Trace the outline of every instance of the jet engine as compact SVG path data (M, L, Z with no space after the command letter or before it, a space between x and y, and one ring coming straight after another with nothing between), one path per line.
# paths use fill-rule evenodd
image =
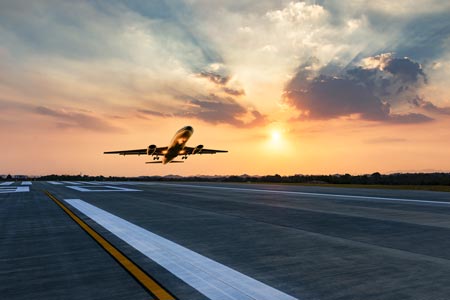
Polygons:
M193 149L192 154L198 154L202 151L203 147L203 145L198 145L197 147Z
M157 147L155 146L157 145L149 145L147 149L147 155L153 155L155 152Z

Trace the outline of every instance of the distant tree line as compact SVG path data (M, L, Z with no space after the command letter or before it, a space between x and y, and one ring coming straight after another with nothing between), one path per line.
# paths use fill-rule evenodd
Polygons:
M299 183L322 184L352 184L375 185L450 185L450 173L413 173L391 174L384 175L377 172L369 175L352 175L348 174L342 175L298 175L288 176L272 175L257 177L249 177L245 178L233 176L228 177L226 181L239 181L239 179L252 182L283 183Z
M376 173L364 175L337 174L333 175L302 175L282 176L277 174L273 175L259 176L242 175L224 176L189 176L185 177L172 175L166 176L153 176L125 177L109 176L111 177L99 176L77 175L49 175L36 178L36 180L43 180L84 181L84 180L95 181L185 181L208 182L240 182L263 183L292 183L315 184L351 184L374 185L450 185L450 173L410 173L384 174Z

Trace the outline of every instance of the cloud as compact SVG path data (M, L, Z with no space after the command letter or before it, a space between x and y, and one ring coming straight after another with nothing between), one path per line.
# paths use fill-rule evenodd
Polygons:
M403 138L389 137L378 137L380 138L375 138L366 140L365 142L371 144L380 144L395 143L399 143L406 142L407 140Z
M220 87L221 91L229 95L234 96L241 96L245 95L245 90L234 80L231 79L233 78L229 75L225 65L221 64L213 64L208 67L212 70L204 71L201 72L197 75L201 78L205 78L214 84Z
M318 61L308 66L310 70L299 70L298 83L291 82L292 87L286 90L292 105L311 117L325 119L357 114L362 118L390 122L423 121L427 118L407 114L414 113L433 114L430 107L408 107L406 112L401 106L417 94L417 90L429 80L433 80L433 70L425 68L427 75L415 60L420 59L424 66L443 53L449 53L448 34L449 30L448 5L436 0L419 0L413 5L404 5L385 0L367 3L358 0L294 1L221 1L217 3L203 0L193 1L146 1L134 0L47 2L18 0L0 4L0 56L0 90L13 92L5 97L16 98L34 105L36 97L40 99L39 105L45 107L74 107L81 105L103 115L111 115L125 105L134 110L139 107L152 109L141 115L170 117L171 108L180 105L178 95L203 95L194 97L207 107L211 101L208 95L213 94L224 99L230 97L237 103L228 106L219 101L224 109L244 106L243 119L251 121L253 109L245 106L258 107L258 114L276 117L279 97L286 85L287 76L294 73L297 65L304 65L313 52ZM348 100L341 100L347 107L338 107L330 96L336 83L348 86L351 93ZM315 101L320 87L328 89L323 92L329 99ZM376 54L394 50L400 57L385 56L377 58ZM369 57L377 67L363 65L361 57ZM208 114L195 111L191 114L207 119ZM447 99L433 97L436 106ZM367 96L366 100L356 101L356 95ZM228 117L226 123L239 123ZM313 82L322 75L323 82ZM160 114L156 108L165 106ZM399 117L400 112L409 117ZM324 107L323 103L329 103L330 107Z
M185 117L198 119L211 124L227 124L238 127L253 127L267 124L266 116L254 109L244 107L231 97L224 97L213 94L209 95L201 95L196 97L184 95L178 97L183 103L171 108L172 113L167 113L144 109L139 109L138 112L146 115L165 118L176 117Z
M332 72L336 69L329 66L315 70L312 65L316 60L311 60L310 64L305 64L301 66L294 77L286 86L284 96L285 101L299 110L303 117L314 119L330 119L358 115L361 119L394 123L421 123L430 121L433 119L423 114L413 112L400 114L395 112L393 108L400 107L416 96L417 90L427 82L426 77L420 64L407 58L395 58L390 54L384 54L367 58L361 60L361 65L350 67L342 73L334 76L322 74Z
M223 91L226 93L233 96L241 96L245 95L245 91L242 89L236 89L225 87L224 86Z
M140 113L151 116L158 117L171 117L174 115L172 114L159 112L151 110L145 109L138 109L137 111Z
M437 106L431 102L424 99L418 96L417 96L409 102L415 107L421 108L423 110L431 113L438 114L446 115L450 115L450 107L441 107Z
M73 111L58 109L54 109L42 106L34 107L34 112L39 115L46 116L53 118L57 121L58 127L63 128L67 128L86 129L94 131L121 131L120 129L111 125L102 119L95 116L90 113L83 112L79 111Z
M388 115L385 121L393 123L402 124L411 124L424 123L429 122L434 120L434 119L430 117L423 114L417 113L409 113L405 114L392 114Z
M230 79L230 77L228 76L220 75L220 74L208 71L203 71L198 75L201 77L206 78L212 82L216 84L222 85L226 85Z
M262 125L266 123L266 117L259 112L253 109L246 108L230 97L222 97L212 94L207 96L193 97L185 97L186 102L183 110L177 113L178 116L196 118L212 124L218 124L223 123L232 125L238 127L252 127Z

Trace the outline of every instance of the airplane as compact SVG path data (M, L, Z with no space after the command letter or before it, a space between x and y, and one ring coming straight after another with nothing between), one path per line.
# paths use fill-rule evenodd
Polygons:
M193 133L193 127L189 126L185 126L177 131L169 145L165 147L158 147L153 144L144 149L112 151L103 152L105 154L134 155L148 155L152 156L154 161L150 162L146 162L147 164L154 163L160 163L164 164L171 163L182 163L185 161L178 161L172 160L179 155L183 155L182 158L183 160L187 159L189 155L204 154L208 154L225 153L229 151L225 150L204 149L203 145L199 145L194 148L185 146L185 145ZM162 161L159 160L162 155Z

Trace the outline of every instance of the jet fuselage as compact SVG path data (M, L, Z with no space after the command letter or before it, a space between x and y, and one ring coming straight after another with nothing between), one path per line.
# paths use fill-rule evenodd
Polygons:
M162 164L166 164L173 160L173 159L179 155L181 155L185 154L184 148L186 143L192 135L193 133L193 128L190 126L185 126L176 132L164 155L162 159Z

